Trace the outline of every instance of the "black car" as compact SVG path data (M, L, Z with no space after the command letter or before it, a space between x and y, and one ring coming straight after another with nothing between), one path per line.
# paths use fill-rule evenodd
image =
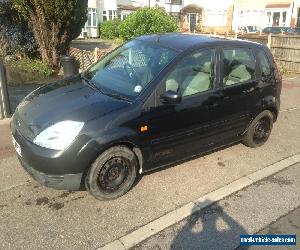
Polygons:
M21 164L30 175L41 184L58 189L78 190L85 187L96 198L100 200L116 198L124 194L130 189L138 175L183 159L227 145L241 141L249 147L259 147L267 141L278 115L282 82L272 55L266 46L251 42L207 37L203 36L170 33L143 36L129 42L116 49L83 73L71 78L38 88L24 99L17 108L12 118L11 127L14 144Z
M263 33L270 34L268 33L275 34L282 34L280 33L289 34L296 34L296 32L293 28L289 27L267 27L263 29L262 32Z
M297 28L294 28L295 33L298 35L300 35L300 27L295 27Z

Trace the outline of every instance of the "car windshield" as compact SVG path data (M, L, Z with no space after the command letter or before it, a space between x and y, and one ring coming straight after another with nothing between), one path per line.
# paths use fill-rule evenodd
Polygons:
M154 79L159 73L177 54L177 52L171 49L163 47L150 43L137 40L133 40L125 44L113 51L89 69L89 70L82 75L93 83L100 91L106 94L133 100L137 97L150 81Z
M289 27L284 27L281 29L285 32L292 33L293 31L293 29Z
M257 31L256 26L247 26L250 33L251 32Z

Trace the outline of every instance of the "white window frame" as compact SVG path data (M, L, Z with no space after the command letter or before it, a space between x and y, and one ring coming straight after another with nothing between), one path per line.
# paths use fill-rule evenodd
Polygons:
M88 8L88 17L90 14L91 20L90 18L91 22L89 25L89 20L87 20L87 23L86 27L89 28L97 28L98 26L97 10L96 8Z

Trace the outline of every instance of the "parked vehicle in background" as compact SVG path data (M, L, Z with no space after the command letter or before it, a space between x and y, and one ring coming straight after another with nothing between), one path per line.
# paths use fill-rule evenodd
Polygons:
M298 27L294 28L295 31L297 35L300 35L300 27Z
M239 32L243 33L247 33L249 34L254 33L252 34L256 33L259 33L261 30L262 29L257 26L242 26L239 28Z
M293 28L289 27L267 27L262 30L262 33L268 34L272 33L270 34L282 34L280 33L289 34L296 34L296 32Z
M137 175L214 149L240 141L252 148L262 146L268 139L279 112L282 81L271 52L265 45L246 41L224 39L194 35L169 33L143 36L130 41L110 53L85 72L52 84L40 87L25 98L16 109L11 122L13 141L20 161L25 170L36 180L46 186L59 189L78 190L84 185L93 196L100 200L114 199L124 194L132 187Z

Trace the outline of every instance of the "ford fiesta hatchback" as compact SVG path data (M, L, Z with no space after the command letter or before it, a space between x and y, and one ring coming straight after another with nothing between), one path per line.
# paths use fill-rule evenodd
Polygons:
M86 71L74 77L38 88L24 99L17 108L12 118L11 127L14 144L20 161L25 170L37 181L46 186L58 189L78 190L84 187L98 200L112 199L121 196L130 189L138 175L162 166L226 145L241 141L249 147L257 147L263 145L270 135L273 124L277 118L280 103L281 79L272 56L268 48L261 44L237 40L230 40L200 36L171 33L142 36L117 48Z

